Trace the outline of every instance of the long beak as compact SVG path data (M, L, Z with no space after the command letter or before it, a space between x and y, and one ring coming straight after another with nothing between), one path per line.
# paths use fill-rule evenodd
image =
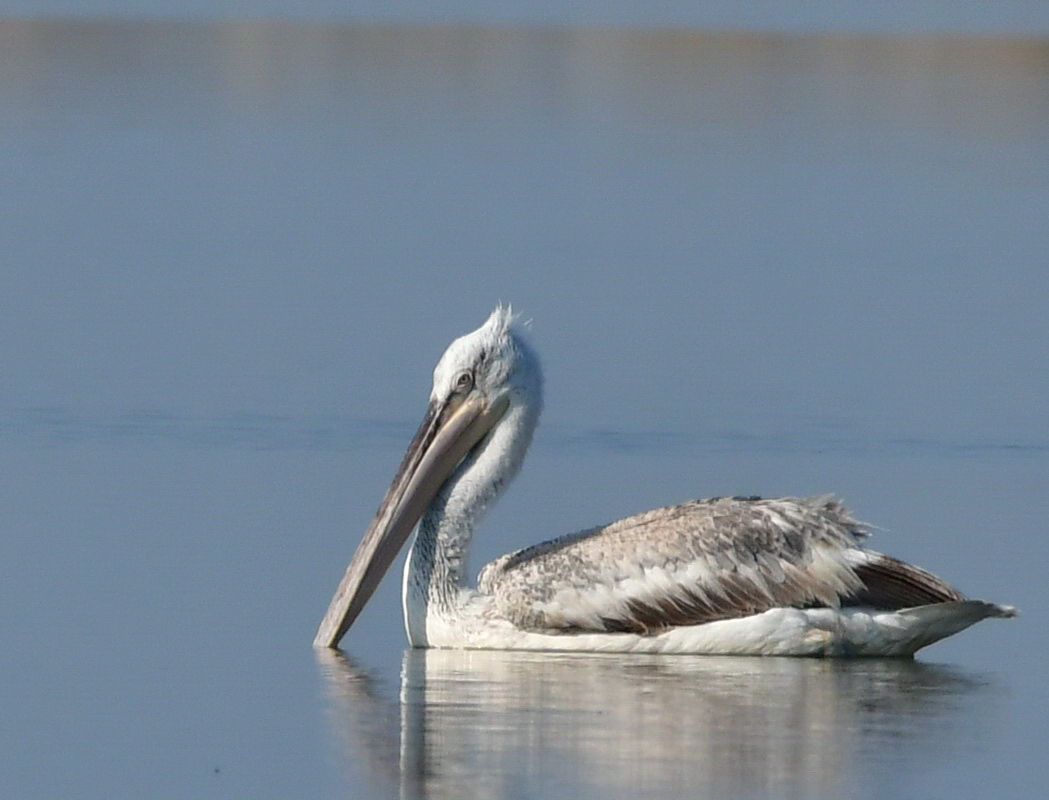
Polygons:
M386 493L377 513L355 553L321 623L314 641L314 647L336 647L374 592L392 562L441 487L465 456L488 432L506 410L507 402L503 399L490 407L477 391L463 398L454 398L444 403L431 402L421 426L412 441L394 479Z

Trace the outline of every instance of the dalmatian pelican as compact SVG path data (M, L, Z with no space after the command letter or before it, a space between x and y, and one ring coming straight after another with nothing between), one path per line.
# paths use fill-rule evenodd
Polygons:
M403 577L403 612L408 641L415 647L708 654L824 656L905 656L988 617L1013 617L1015 608L967 598L943 580L922 569L865 547L866 529L834 498L720 497L661 508L531 546L496 559L481 570L474 589L463 576L474 528L520 469L543 407L540 360L508 307L499 306L480 328L453 341L437 364L427 412L322 621L314 645L336 648L414 529L415 533Z

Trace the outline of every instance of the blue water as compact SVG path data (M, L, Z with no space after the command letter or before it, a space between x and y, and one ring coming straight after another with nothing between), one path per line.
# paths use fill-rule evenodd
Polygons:
M0 200L5 210L0 268L0 665L0 786L7 797L416 797L1032 797L1045 781L1044 625L1049 426L1045 319L1049 318L1049 40L1035 36L880 35L679 27L400 22L82 19L0 20ZM477 326L500 299L527 316L547 374L547 411L522 475L479 532L475 565L515 547L693 496L836 493L877 530L871 545L934 570L971 595L1020 606L1019 620L988 622L922 652L917 663L598 658L405 653L396 580L385 582L345 641L347 661L316 657L309 645L322 612L423 411L432 366L450 339Z

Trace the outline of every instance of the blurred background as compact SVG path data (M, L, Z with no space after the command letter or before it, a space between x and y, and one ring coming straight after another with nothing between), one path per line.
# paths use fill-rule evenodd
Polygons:
M630 743L666 738L660 726L599 725L599 706L561 707L571 695L601 705L585 688L548 698L564 714L537 720L516 665L438 664L439 700L424 693L428 665L404 660L397 579L391 574L344 644L353 663L317 666L309 647L316 624L423 411L432 368L449 340L478 326L497 302L510 302L528 321L546 370L546 410L528 464L478 534L476 565L512 548L693 496L837 493L878 530L872 545L938 572L972 595L1019 605L1025 615L1011 624L986 623L922 656L948 672L835 676L727 665L724 683L770 680L779 695L828 711L810 725L849 745L798 783L789 759L765 758L770 781L697 784L687 750L656 754L673 782L638 785L639 768L609 777L602 761L552 750L495 737L479 711L465 759L489 740L519 756L489 796L763 796L1020 796L1043 775L1045 610L1049 359L1049 6L1041 2L897 3L885 7L849 2L301 2L0 2L0 621L4 750L0 775L14 797L347 795L370 762L355 743L375 732L347 711L372 696L423 715L392 713L396 754L422 747L416 763L438 770L443 751L410 735L447 726L446 708L491 709L491 694L456 694L483 684L501 698L495 724L556 733L564 723L591 754L645 753ZM759 729L783 753L799 725L788 713L774 723L741 713L738 733L688 728L689 742L736 741L734 754L714 748L703 771L754 772L737 754ZM407 782L404 759L369 793L466 796L456 780ZM667 709L689 706L695 673L675 665L668 695ZM926 755L904 757L884 743L922 736L931 725L940 737ZM852 688L888 699L873 720L851 705ZM570 680L556 664L527 671L528 686Z

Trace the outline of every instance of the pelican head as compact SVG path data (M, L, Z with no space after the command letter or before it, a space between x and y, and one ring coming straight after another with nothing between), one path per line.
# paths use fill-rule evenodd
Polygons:
M489 503L500 493L522 462L541 410L542 377L538 359L517 325L509 307L498 306L480 328L453 341L439 361L433 373L433 386L425 416L370 526L353 557L316 635L314 646L335 647L366 604L395 557L423 515L433 507L443 514L454 509L467 537Z

